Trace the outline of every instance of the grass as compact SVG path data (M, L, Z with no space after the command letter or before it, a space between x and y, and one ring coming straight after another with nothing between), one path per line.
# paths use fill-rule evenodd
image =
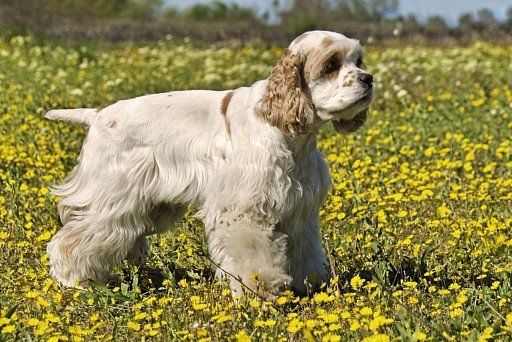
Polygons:
M319 146L326 155L335 186L320 213L324 245L338 280L310 298L297 298L287 292L270 304L248 295L235 305L227 288L213 279L201 223L190 215L167 234L153 237L150 266L161 271L156 278L151 270L138 271L125 264L118 271L126 280L114 289L95 284L85 291L61 288L49 278L45 245L59 227L55 199L49 192L50 186L65 177L75 164L85 132L81 127L45 121L42 116L50 108L105 106L120 99L175 89L225 89L248 85L267 76L282 50L278 48L265 49L253 46L208 48L168 39L149 46L128 44L75 46L40 42L28 36L0 39L0 269L0 341L38 340L214 340L402 341L444 340L505 341L512 339L512 185L511 168L512 92L510 85L512 48L479 43L466 47L439 48L429 47L367 47L366 65L376 78L377 98L366 126L351 136L335 135L329 126L320 132Z

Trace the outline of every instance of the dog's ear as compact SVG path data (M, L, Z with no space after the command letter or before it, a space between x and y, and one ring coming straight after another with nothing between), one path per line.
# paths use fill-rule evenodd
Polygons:
M273 69L269 77L265 92L262 98L256 108L256 113L264 120L277 127L286 133L294 135L307 131L308 126L313 122L314 114L314 109L310 97L306 94L307 86L303 76L303 69L304 63L302 57L298 54L293 54L287 49L282 56Z

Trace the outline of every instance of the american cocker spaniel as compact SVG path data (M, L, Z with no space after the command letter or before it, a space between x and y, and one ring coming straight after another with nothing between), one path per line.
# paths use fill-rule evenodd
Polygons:
M272 298L288 287L301 293L330 279L330 269L322 248L319 232L319 209L325 199L331 184L326 162L316 147L316 133L320 126L330 121L336 131L343 133L353 132L365 122L374 95L372 75L362 69L363 49L358 41L333 32L313 31L298 36L284 52L267 79L258 81L251 86L225 91L191 90L149 95L121 101L102 109L68 109L48 111L48 119L80 123L90 127L76 169L53 192L61 198L58 208L63 227L53 237L47 247L53 279L67 286L76 286L90 279L105 282L109 280L111 268L126 259L142 266L150 249L146 236L165 232L183 217L188 204L200 208L198 215L204 219L210 257L216 265L216 277L228 279L233 294L241 294L246 287L267 298Z

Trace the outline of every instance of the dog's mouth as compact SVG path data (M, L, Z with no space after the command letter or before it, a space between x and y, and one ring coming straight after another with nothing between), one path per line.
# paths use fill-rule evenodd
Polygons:
M342 111L345 116L347 112L351 113L355 112L355 115L349 119L335 119L331 120L334 128L338 132L343 133L347 133L354 132L362 126L366 120L369 112L369 106L373 100L374 94L373 89L369 88L366 92L355 100L352 105ZM341 112L333 113L335 117L340 116Z
M361 111L368 107L371 103L373 101L374 95L373 87L370 87L362 94L353 101L341 109L335 111L331 111L330 114L338 120L350 120L358 114Z
M331 121L335 130L341 133L349 133L357 131L365 122L367 118L369 112L369 108L367 107L355 115L352 119L346 120L333 120Z
M365 93L358 98L356 100L352 106L353 107L357 106L361 106L368 107L373 100L374 94L373 87L370 87Z

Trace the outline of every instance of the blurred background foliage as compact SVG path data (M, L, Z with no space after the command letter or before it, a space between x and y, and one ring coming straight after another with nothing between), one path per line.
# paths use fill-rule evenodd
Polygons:
M460 43L464 44L483 39L507 44L512 41L512 6L508 11L506 20L498 20L491 10L484 7L476 12L461 14L456 25L448 25L442 16L433 16L419 20L413 15L402 16L399 11L399 0L272 0L264 13L257 13L256 9L217 0L177 8L171 6L163 0L0 0L0 29L68 39L87 39L111 41L132 40L154 40L170 34L178 38L189 38L206 42L232 40L244 42L255 41L283 44L304 31L315 29L324 29L336 31L367 41L383 42L406 41L413 43Z

